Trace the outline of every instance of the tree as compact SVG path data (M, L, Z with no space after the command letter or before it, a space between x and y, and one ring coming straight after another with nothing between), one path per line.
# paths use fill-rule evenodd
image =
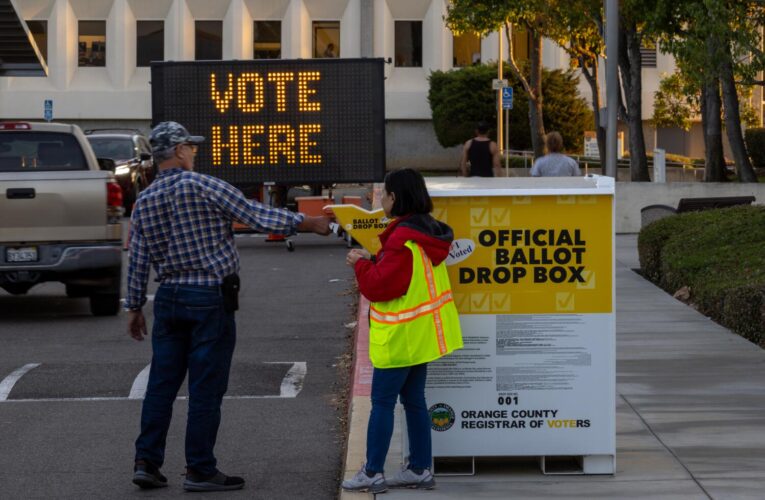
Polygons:
M720 181L725 179L722 149L722 108L724 102L726 131L734 158L738 177L741 182L756 182L756 178L746 151L741 130L741 106L736 81L748 84L754 83L757 72L765 68L759 28L763 20L763 10L756 1L734 0L721 1L713 0L657 0L652 8L645 9L653 13L648 17L650 29L658 35L664 46L675 58L690 80L696 83L702 90L701 106L705 143L706 170L705 181Z
M653 116L651 120L654 128L665 127L676 127L686 131L691 129L694 117L700 114L700 92L691 88L685 74L681 72L676 72L671 75L663 77L659 84L659 88L654 95L654 105Z
M648 170L643 130L642 109L642 56L640 50L644 40L643 19L647 5L639 0L626 0L621 3L619 18L619 67L622 87L625 95L626 105L622 102L620 106L621 115L625 118L628 124L630 157L630 176L632 181L650 181Z
M535 157L543 156L544 152L544 137L545 133L543 107L542 74L542 40L548 27L545 16L548 4L541 0L521 0L510 2L503 0L450 0L446 20L447 26L456 34L471 31L483 35L504 29L509 45L508 63L512 72L528 97L529 121L531 129L531 139ZM513 57L512 35L515 25L521 25L529 32L530 42L529 70L527 75Z
M428 97L432 113L434 130L439 143L446 148L461 144L472 136L476 121L482 120L492 123L496 120L495 92L491 88L491 82L498 72L495 64L473 66L447 71L432 72L429 79L430 87ZM542 86L545 98L543 111L548 124L562 135L566 151L581 151L583 132L592 126L586 102L578 93L578 80L574 71L550 70L543 69L542 74ZM529 149L532 141L529 124L527 97L524 93L516 90L515 106L510 112L510 147L514 149ZM509 70L505 68L505 76L513 88L520 89L520 85Z

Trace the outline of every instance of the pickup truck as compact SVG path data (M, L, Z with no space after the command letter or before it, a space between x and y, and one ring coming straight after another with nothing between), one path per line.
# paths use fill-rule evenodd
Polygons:
M115 315L119 312L122 265L122 192L109 169L114 167L114 161L97 159L83 132L75 125L55 123L0 122L0 287L15 295L24 294L36 284L48 281L57 281L65 284L67 295L71 297L89 297L91 312L95 315Z

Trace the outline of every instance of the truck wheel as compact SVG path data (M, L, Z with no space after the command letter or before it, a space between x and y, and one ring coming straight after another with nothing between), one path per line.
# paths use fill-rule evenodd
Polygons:
M91 313L95 316L113 316L118 313L120 304L119 294L113 293L98 293L90 296L90 305Z

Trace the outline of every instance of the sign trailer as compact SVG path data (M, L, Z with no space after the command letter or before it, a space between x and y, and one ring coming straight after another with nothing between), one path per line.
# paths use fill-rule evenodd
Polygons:
M384 77L382 59L323 59L319 60L270 60L161 62L152 63L152 124L170 120L180 122L194 135L202 135L207 139L198 152L196 171L216 176L237 186L268 182L291 184L381 181L385 173Z

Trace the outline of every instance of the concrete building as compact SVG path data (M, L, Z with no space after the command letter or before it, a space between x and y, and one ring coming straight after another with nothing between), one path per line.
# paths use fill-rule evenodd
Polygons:
M437 144L432 128L427 97L429 72L498 58L497 33L481 39L469 36L455 38L444 24L447 0L11 0L26 22L49 68L47 78L0 77L0 119L43 119L44 100L52 100L54 120L77 123L84 127L127 126L148 130L151 115L149 60L165 60L342 57L381 57L391 60L386 66L386 104L388 167L423 166L430 168L457 169L459 148L444 149ZM657 143L671 152L703 157L703 142L699 131L653 130L646 124L646 140L649 151ZM647 120L652 115L653 96L662 74L674 72L672 57L649 51L644 70L643 116ZM544 42L544 64L550 68L568 68L568 56L551 42ZM582 82L581 95L589 100L590 89ZM521 39L516 50L525 50Z

